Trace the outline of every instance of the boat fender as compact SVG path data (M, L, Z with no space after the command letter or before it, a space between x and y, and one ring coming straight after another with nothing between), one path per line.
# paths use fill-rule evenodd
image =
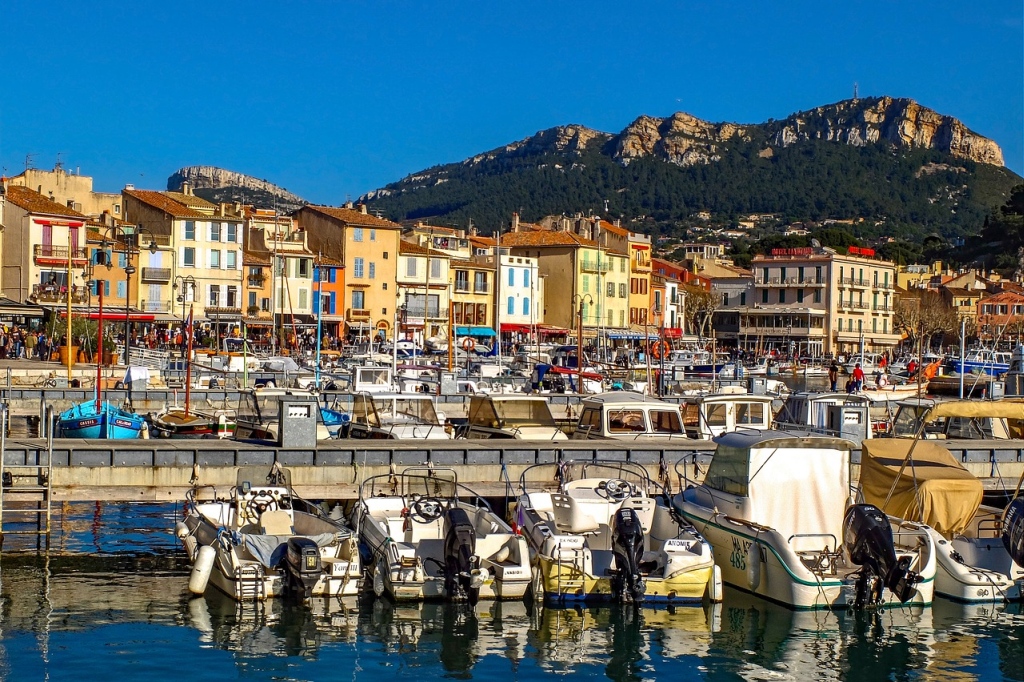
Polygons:
M179 540L183 540L187 536L189 535L189 531L187 526L184 522L180 521L175 524L174 531L175 535Z
M150 439L149 427L147 422L142 422L140 430L140 438L145 439Z
M482 585L490 578L490 572L485 568L472 569L470 576L470 589L475 590L479 590Z
M749 588L753 591L757 590L761 581L761 553L759 543L754 542L748 547L746 561L746 570Z
M216 555L216 551L212 546L204 545L198 551L189 580L188 588L194 594L201 595L204 593L209 581L213 567Z
M495 563L499 564L503 563L508 560L511 553L509 548L507 544L501 547L494 555L491 560Z
M716 564L713 567L712 575L708 585L708 595L710 603L719 603L723 601L723 581L721 567Z
M385 573L390 573L390 566L385 559L381 558L378 562L373 577L373 589L376 596L381 597L385 594L386 588L385 577Z

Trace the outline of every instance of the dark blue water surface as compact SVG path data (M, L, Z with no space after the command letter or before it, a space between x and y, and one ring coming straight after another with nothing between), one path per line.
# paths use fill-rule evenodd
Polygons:
M794 612L736 591L727 591L724 605L704 608L545 608L523 603L482 603L475 609L440 604L396 605L369 597L314 602L311 606L239 606L216 594L197 599L187 592L188 566L170 531L180 511L171 505L75 504L63 508L62 530L54 535L49 555L13 553L10 538L0 559L0 675L4 680L187 680L400 680L463 679L530 681L565 676L620 680L812 680L1024 680L1024 619L1018 606L970 607L940 600L931 608L862 613Z

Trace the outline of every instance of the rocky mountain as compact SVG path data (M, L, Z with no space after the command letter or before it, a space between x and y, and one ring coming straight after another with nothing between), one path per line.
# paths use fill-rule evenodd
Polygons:
M711 123L681 112L666 118L641 116L616 135L576 125L560 126L468 159L419 172L361 197L393 219L430 219L440 223L465 225L470 218L484 230L506 223L513 210L529 221L551 213L603 211L641 226L652 221L664 231L699 210L729 216L745 212L774 213L796 219L865 218L867 223L952 235L975 232L991 207L1002 203L1020 178L1005 168L998 144L968 129L962 122L907 99L880 97L848 100L758 124Z
M212 166L190 166L179 169L167 179L167 187L168 191L179 191L184 182L188 182L198 195L210 201L219 202L232 202L237 201L254 205L260 208L274 208L275 204L280 212L290 212L308 203L300 197L270 182L240 173Z

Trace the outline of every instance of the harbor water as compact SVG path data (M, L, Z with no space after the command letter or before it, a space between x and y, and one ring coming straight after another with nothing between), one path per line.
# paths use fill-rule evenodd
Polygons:
M939 599L929 608L855 612L795 612L737 591L727 589L724 603L713 607L639 608L605 605L558 609L519 602L483 602L475 608L443 604L397 605L371 597L317 601L305 606L280 603L241 607L218 593L196 598L187 591L188 564L171 531L181 509L173 505L75 503L62 506L49 552L15 552L14 537L9 537L0 560L0 673L3 680L226 680L514 679L528 681L561 677L624 680L706 679L721 680L1024 680L1024 619L1019 606L967 606Z

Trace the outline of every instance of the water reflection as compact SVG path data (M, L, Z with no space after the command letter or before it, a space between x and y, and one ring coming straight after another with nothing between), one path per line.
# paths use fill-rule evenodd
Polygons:
M167 667L162 677L173 675L183 662L200 655L210 666L196 680L235 677L318 679L330 677L421 679L437 678L534 680L554 674L600 677L618 682L691 676L712 679L943 679L947 680L1024 679L1024 621L1019 606L967 606L939 600L929 609L892 609L876 612L795 612L738 591L727 590L724 604L712 607L644 608L605 606L554 608L519 602L484 602L474 607L436 603L400 605L371 597L319 599L306 606L274 602L240 605L218 592L197 599L186 592L188 566L177 554L44 557L0 555L0 677L37 680L39 670L68 674L88 656L96 669L124 667L125 625L134 639L132 652Z

